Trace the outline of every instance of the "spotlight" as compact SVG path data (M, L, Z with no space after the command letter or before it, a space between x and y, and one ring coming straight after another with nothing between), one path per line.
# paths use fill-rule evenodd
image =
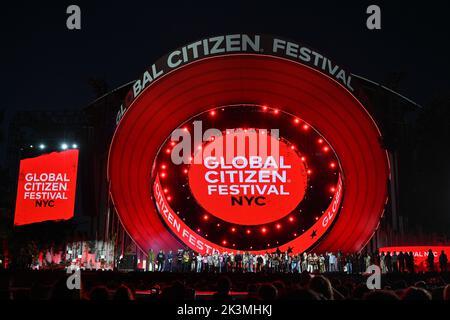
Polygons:
M31 148L34 148L34 146L32 145L28 146Z
M66 143L62 143L61 145L61 149L63 150L67 150L68 149L68 145Z
M39 147L39 149L43 150L43 148L44 150L46 146L44 144L40 144Z
M72 148L75 149L79 148L78 147L78 145L76 144L72 144Z
M210 111L210 115L213 116L217 113L213 110L214 111Z

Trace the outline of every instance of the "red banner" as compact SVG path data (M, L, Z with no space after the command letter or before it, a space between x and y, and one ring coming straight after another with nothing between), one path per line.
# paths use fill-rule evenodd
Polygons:
M14 224L21 225L52 220L67 220L73 217L74 211L78 158L78 150L74 149L61 152L55 152L34 158L21 160L19 175Z

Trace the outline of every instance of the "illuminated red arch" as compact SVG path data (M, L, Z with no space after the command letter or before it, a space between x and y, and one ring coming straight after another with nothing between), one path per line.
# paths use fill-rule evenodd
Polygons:
M110 150L108 172L111 195L123 225L129 234L142 249L159 248L167 250L180 248L180 244L161 221L151 198L151 172L154 159L162 143L178 125L190 117L215 106L248 103L273 106L297 115L316 128L326 137L340 158L345 178L345 195L341 212L334 226L316 247L317 251L332 251L341 250L345 252L358 251L370 239L378 225L386 203L389 166L386 153L380 145L381 135L373 120L357 99L345 88L333 79L305 65L273 56L235 54L205 59L189 64L166 75L148 86L128 108L115 133Z

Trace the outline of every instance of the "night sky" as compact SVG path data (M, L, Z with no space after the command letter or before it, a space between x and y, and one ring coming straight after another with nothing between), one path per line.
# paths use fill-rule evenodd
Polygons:
M0 24L1 50L0 68L2 97L0 108L10 112L17 110L77 109L84 107L96 97L88 82L89 78L105 79L111 90L140 76L147 66L173 49L206 36L244 32L279 35L312 47L352 72L377 82L385 83L390 73L402 73L404 77L396 90L421 105L427 105L437 96L450 93L450 24L449 19L450 5L448 1L422 1L415 3L408 1L300 1L284 4L280 1L233 2L229 1L184 1L184 5L172 1L99 1L18 1L2 3ZM369 4L379 4L382 10L382 31L371 31L366 28L366 9ZM82 11L82 30L70 32L66 27L66 7L71 4L78 4ZM443 178L448 189L440 194L441 208L449 208L450 188L448 175ZM442 149L432 157L447 157L448 140L441 140ZM438 213L449 224L448 211ZM443 172L448 173L449 161L445 161L447 167ZM434 200L431 192L428 200Z
M390 72L405 72L405 77L398 90L420 104L427 103L433 95L450 87L450 64L447 59L450 55L448 15L450 7L447 1L433 1L414 3L410 1L369 2L365 1L296 1L297 5L260 1L245 5L226 1L220 2L212 1L203 3L191 1L180 4L169 1L129 1L124 2L78 1L47 1L31 2L17 1L2 5L2 14L0 31L2 42L1 76L3 95L1 107L14 109L31 108L81 108L94 98L88 83L89 77L104 78L112 89L139 76L145 68L159 57L175 48L205 36L236 32L249 32L275 34L304 43L332 58L350 71L382 83ZM365 26L367 4L378 3L382 9L382 31L369 31ZM82 12L82 31L69 31L66 27L66 7L73 3L80 5Z

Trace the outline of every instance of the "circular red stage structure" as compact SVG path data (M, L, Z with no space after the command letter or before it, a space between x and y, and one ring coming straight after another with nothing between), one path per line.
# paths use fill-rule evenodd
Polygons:
M151 67L135 84L124 102L110 149L108 172L111 196L123 226L141 249L177 249L184 245L201 252L237 250L259 252L277 248L283 251L290 248L297 252L310 250L351 252L360 250L375 232L386 205L389 168L387 155L381 146L381 134L368 112L352 93L351 76L328 59L311 49L278 38L255 35L231 35L205 39L173 51ZM251 133L260 136L265 133L270 141L279 141L279 152L274 163L265 166L259 165L275 157L257 157L258 153L246 149L237 162L221 162L218 156L196 162L195 158L214 144L222 143L228 135L246 136ZM174 163L172 156L179 141L172 140L175 129L194 137L199 122L205 126L202 131L215 127L222 134L205 140L200 134L201 145L192 144L191 152L183 154L183 163ZM260 176L256 183L246 177L253 189L232 187L238 172ZM264 185L277 191L259 196ZM268 134L270 129L279 129L279 138ZM220 187L214 185L219 180L223 183Z

